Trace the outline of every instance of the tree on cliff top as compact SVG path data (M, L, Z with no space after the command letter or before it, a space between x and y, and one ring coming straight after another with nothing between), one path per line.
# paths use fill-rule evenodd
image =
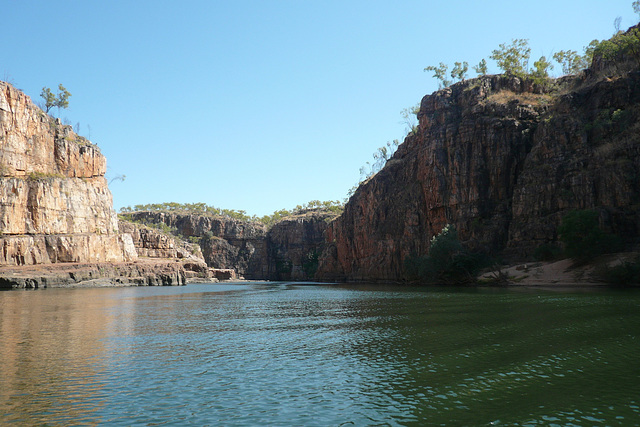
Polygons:
M528 71L528 65L531 49L528 44L528 39L513 39L511 45L504 44L500 44L498 49L493 50L490 58L496 61L498 67L506 73L509 74L520 77L526 76Z
M451 85L452 81L446 78L448 67L449 66L441 62L438 66L428 66L424 68L424 72L430 71L434 72L433 77L439 80L439 89L445 88Z
M65 87L60 83L58 87L58 92L57 96L52 93L50 88L45 87L44 86L40 95L44 99L45 103L44 105L46 113L50 113L49 112L52 107L67 109L69 105L69 101L68 100L71 95Z

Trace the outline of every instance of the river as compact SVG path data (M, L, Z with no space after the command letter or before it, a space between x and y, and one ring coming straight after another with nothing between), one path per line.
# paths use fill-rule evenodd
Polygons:
M19 290L0 292L0 425L195 425L200 426L483 425L632 425L640 423L640 291L594 289L555 291L536 289L472 288L459 289L313 285L289 283L254 283L246 284L194 284L182 287L164 287Z

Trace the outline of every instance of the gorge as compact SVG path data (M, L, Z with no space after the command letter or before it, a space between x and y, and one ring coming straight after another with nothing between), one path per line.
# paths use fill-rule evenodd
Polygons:
M50 286L126 284L136 285L183 284L188 280L230 279L400 282L406 279L404 262L409 255L427 256L432 238L448 224L454 225L464 245L474 251L497 256L510 262L531 260L539 247L558 244L558 230L562 217L573 210L595 209L601 228L624 239L625 248L635 249L640 233L640 153L638 120L640 116L640 73L637 62L631 57L606 58L595 56L591 67L581 73L541 82L527 76L485 75L454 84L422 98L416 126L381 170L361 184L339 214L318 209L301 210L269 227L258 222L187 212L132 212L117 218L105 176L106 160L99 148L38 108L30 98L9 84L0 81L0 287L43 287Z

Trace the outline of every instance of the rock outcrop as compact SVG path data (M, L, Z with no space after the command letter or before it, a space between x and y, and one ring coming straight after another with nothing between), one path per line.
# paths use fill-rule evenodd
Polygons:
M588 75L559 79L548 89L529 80L503 76L486 76L459 83L422 98L419 116L419 129L408 137L381 171L361 185L347 204L344 212L327 230L328 247L321 257L317 278L328 280L402 280L403 261L410 254L427 255L431 238L447 224L455 225L462 240L473 249L516 259L531 257L536 247L557 240L557 228L563 215L573 209L598 209L603 226L631 240L637 239L640 228L640 151L637 127L640 105L640 73L636 70L614 78Z
M105 176L106 160L97 147L84 138L75 134L72 128L49 116L31 102L30 98L6 83L0 81L0 288L61 286L148 285L182 285L191 277L210 277L210 272L203 260L176 243L150 231L135 228L120 230ZM144 259L138 260L138 250Z
M198 238L204 259L209 267L215 270L234 270L237 276L249 279L265 279L268 273L266 249L266 227L261 223L250 221L243 221L222 216L216 216L169 212L159 212L141 211L126 214L131 221L144 224L163 224L185 238Z
M326 248L325 233L329 223L337 217L337 213L309 210L305 212L299 212L276 223L267 233L268 271L267 278L271 280L296 280L300 281L313 280L317 270L320 256Z
M153 224L172 229L174 233L185 238L197 238L207 265L212 269L215 277L240 277L248 279L287 280L313 280L318 266L319 257L326 247L325 232L329 224L338 214L326 211L310 209L305 211L298 212L278 222L269 231L263 224L253 221L243 221L226 217L183 213L139 211L125 214L125 218L129 219L137 224ZM127 228L134 237L134 243L142 239L136 238L136 233ZM140 243L136 243L136 248L140 247ZM138 248L138 254L144 253Z
M105 178L106 160L97 147L73 132L71 128L50 117L31 102L30 98L6 83L0 81L0 230L2 234L0 238L0 265L47 264L61 262L123 262L135 260L137 256L130 236L119 233L116 214L112 206L112 198Z
M160 259L174 259L182 264L185 271L185 276L189 279L197 278L206 279L216 276L213 272L209 269L198 244L190 243L169 235L158 230L144 225L121 220L119 223L119 229L121 233L131 236L138 256L141 259L145 258Z
M182 263L167 259L141 259L134 262L112 263L59 263L47 265L44 269L42 265L6 266L2 268L0 276L0 288L25 288L29 289L55 287L81 286L85 287L110 286L173 286L186 284L189 276Z

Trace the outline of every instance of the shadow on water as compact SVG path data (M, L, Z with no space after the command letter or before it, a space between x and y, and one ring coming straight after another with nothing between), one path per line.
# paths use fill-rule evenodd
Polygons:
M129 425L133 424L324 425L491 424L623 424L639 418L640 369L634 359L640 349L640 293L635 291L588 290L560 292L539 289L400 287L393 285L344 285L286 282L214 283L171 288L51 289L35 292L0 293L0 347L1 355L0 423Z

